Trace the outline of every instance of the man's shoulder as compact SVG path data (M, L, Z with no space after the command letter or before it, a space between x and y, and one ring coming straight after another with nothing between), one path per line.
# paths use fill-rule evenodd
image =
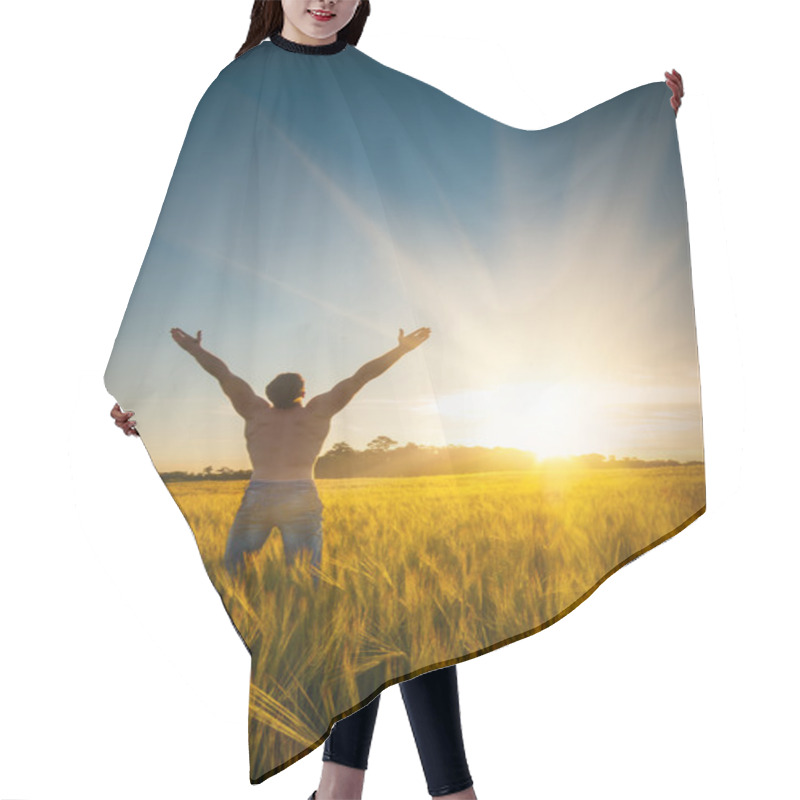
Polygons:
M333 415L335 403L335 395L333 390L316 395L307 402L303 409L309 414L315 416L325 416L329 417Z
M251 397L246 406L244 415L247 419L262 416L271 412L274 407L266 400L257 396Z
M312 413L324 414L330 418L345 407L366 381L355 376L351 376L339 382L329 391L316 396L309 401L306 407L315 409Z

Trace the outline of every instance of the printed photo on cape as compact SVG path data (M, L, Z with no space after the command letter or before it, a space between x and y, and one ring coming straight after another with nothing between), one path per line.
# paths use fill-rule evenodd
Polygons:
M224 68L197 105L105 374L106 387L124 409L134 409L148 454L195 536L206 571L252 658L249 716L251 782L263 781L319 747L334 721L363 707L388 685L501 648L559 621L619 568L682 530L706 511L701 403L685 198L671 94L663 81L634 88L553 127L530 131L505 125L349 46L326 56L307 56L266 40Z

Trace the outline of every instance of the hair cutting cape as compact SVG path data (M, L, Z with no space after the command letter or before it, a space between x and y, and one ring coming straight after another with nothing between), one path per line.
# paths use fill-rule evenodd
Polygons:
M252 658L249 711L250 782L259 783L322 745L334 722L363 707L389 685L480 655L535 633L565 616L619 568L679 532L705 511L702 417L685 197L670 89L661 81L637 87L546 130L521 130L494 120L425 83L383 65L356 48L288 49L272 37L223 68L196 108L105 373L105 386L125 410L134 410L147 452L193 533L207 573Z

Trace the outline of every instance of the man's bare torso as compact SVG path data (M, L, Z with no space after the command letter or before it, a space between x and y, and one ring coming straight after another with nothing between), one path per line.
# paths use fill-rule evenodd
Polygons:
M265 402L245 418L245 435L247 447L253 467L252 480L277 481L313 479L313 467L330 429L331 418L302 406L289 409L275 408Z

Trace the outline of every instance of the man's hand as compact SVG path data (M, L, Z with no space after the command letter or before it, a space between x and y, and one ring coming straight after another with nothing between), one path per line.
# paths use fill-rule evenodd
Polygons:
M676 116L681 103L681 98L684 94L682 78L680 74L675 70L673 68L672 73L665 71L666 83L673 93L670 103Z
M123 429L126 435L132 435L141 436L135 426L136 425L136 421L132 419L134 411L124 412L123 413L118 403L115 404L111 411L111 415L115 420L115 424L119 427Z
M398 344L402 351L407 352L417 347L421 344L429 337L431 329L427 327L422 327L405 336L402 328L399 329Z
M188 352L194 355L196 353L201 349L201 331L198 331L196 337L191 337L179 328L172 328L170 332L175 342Z

